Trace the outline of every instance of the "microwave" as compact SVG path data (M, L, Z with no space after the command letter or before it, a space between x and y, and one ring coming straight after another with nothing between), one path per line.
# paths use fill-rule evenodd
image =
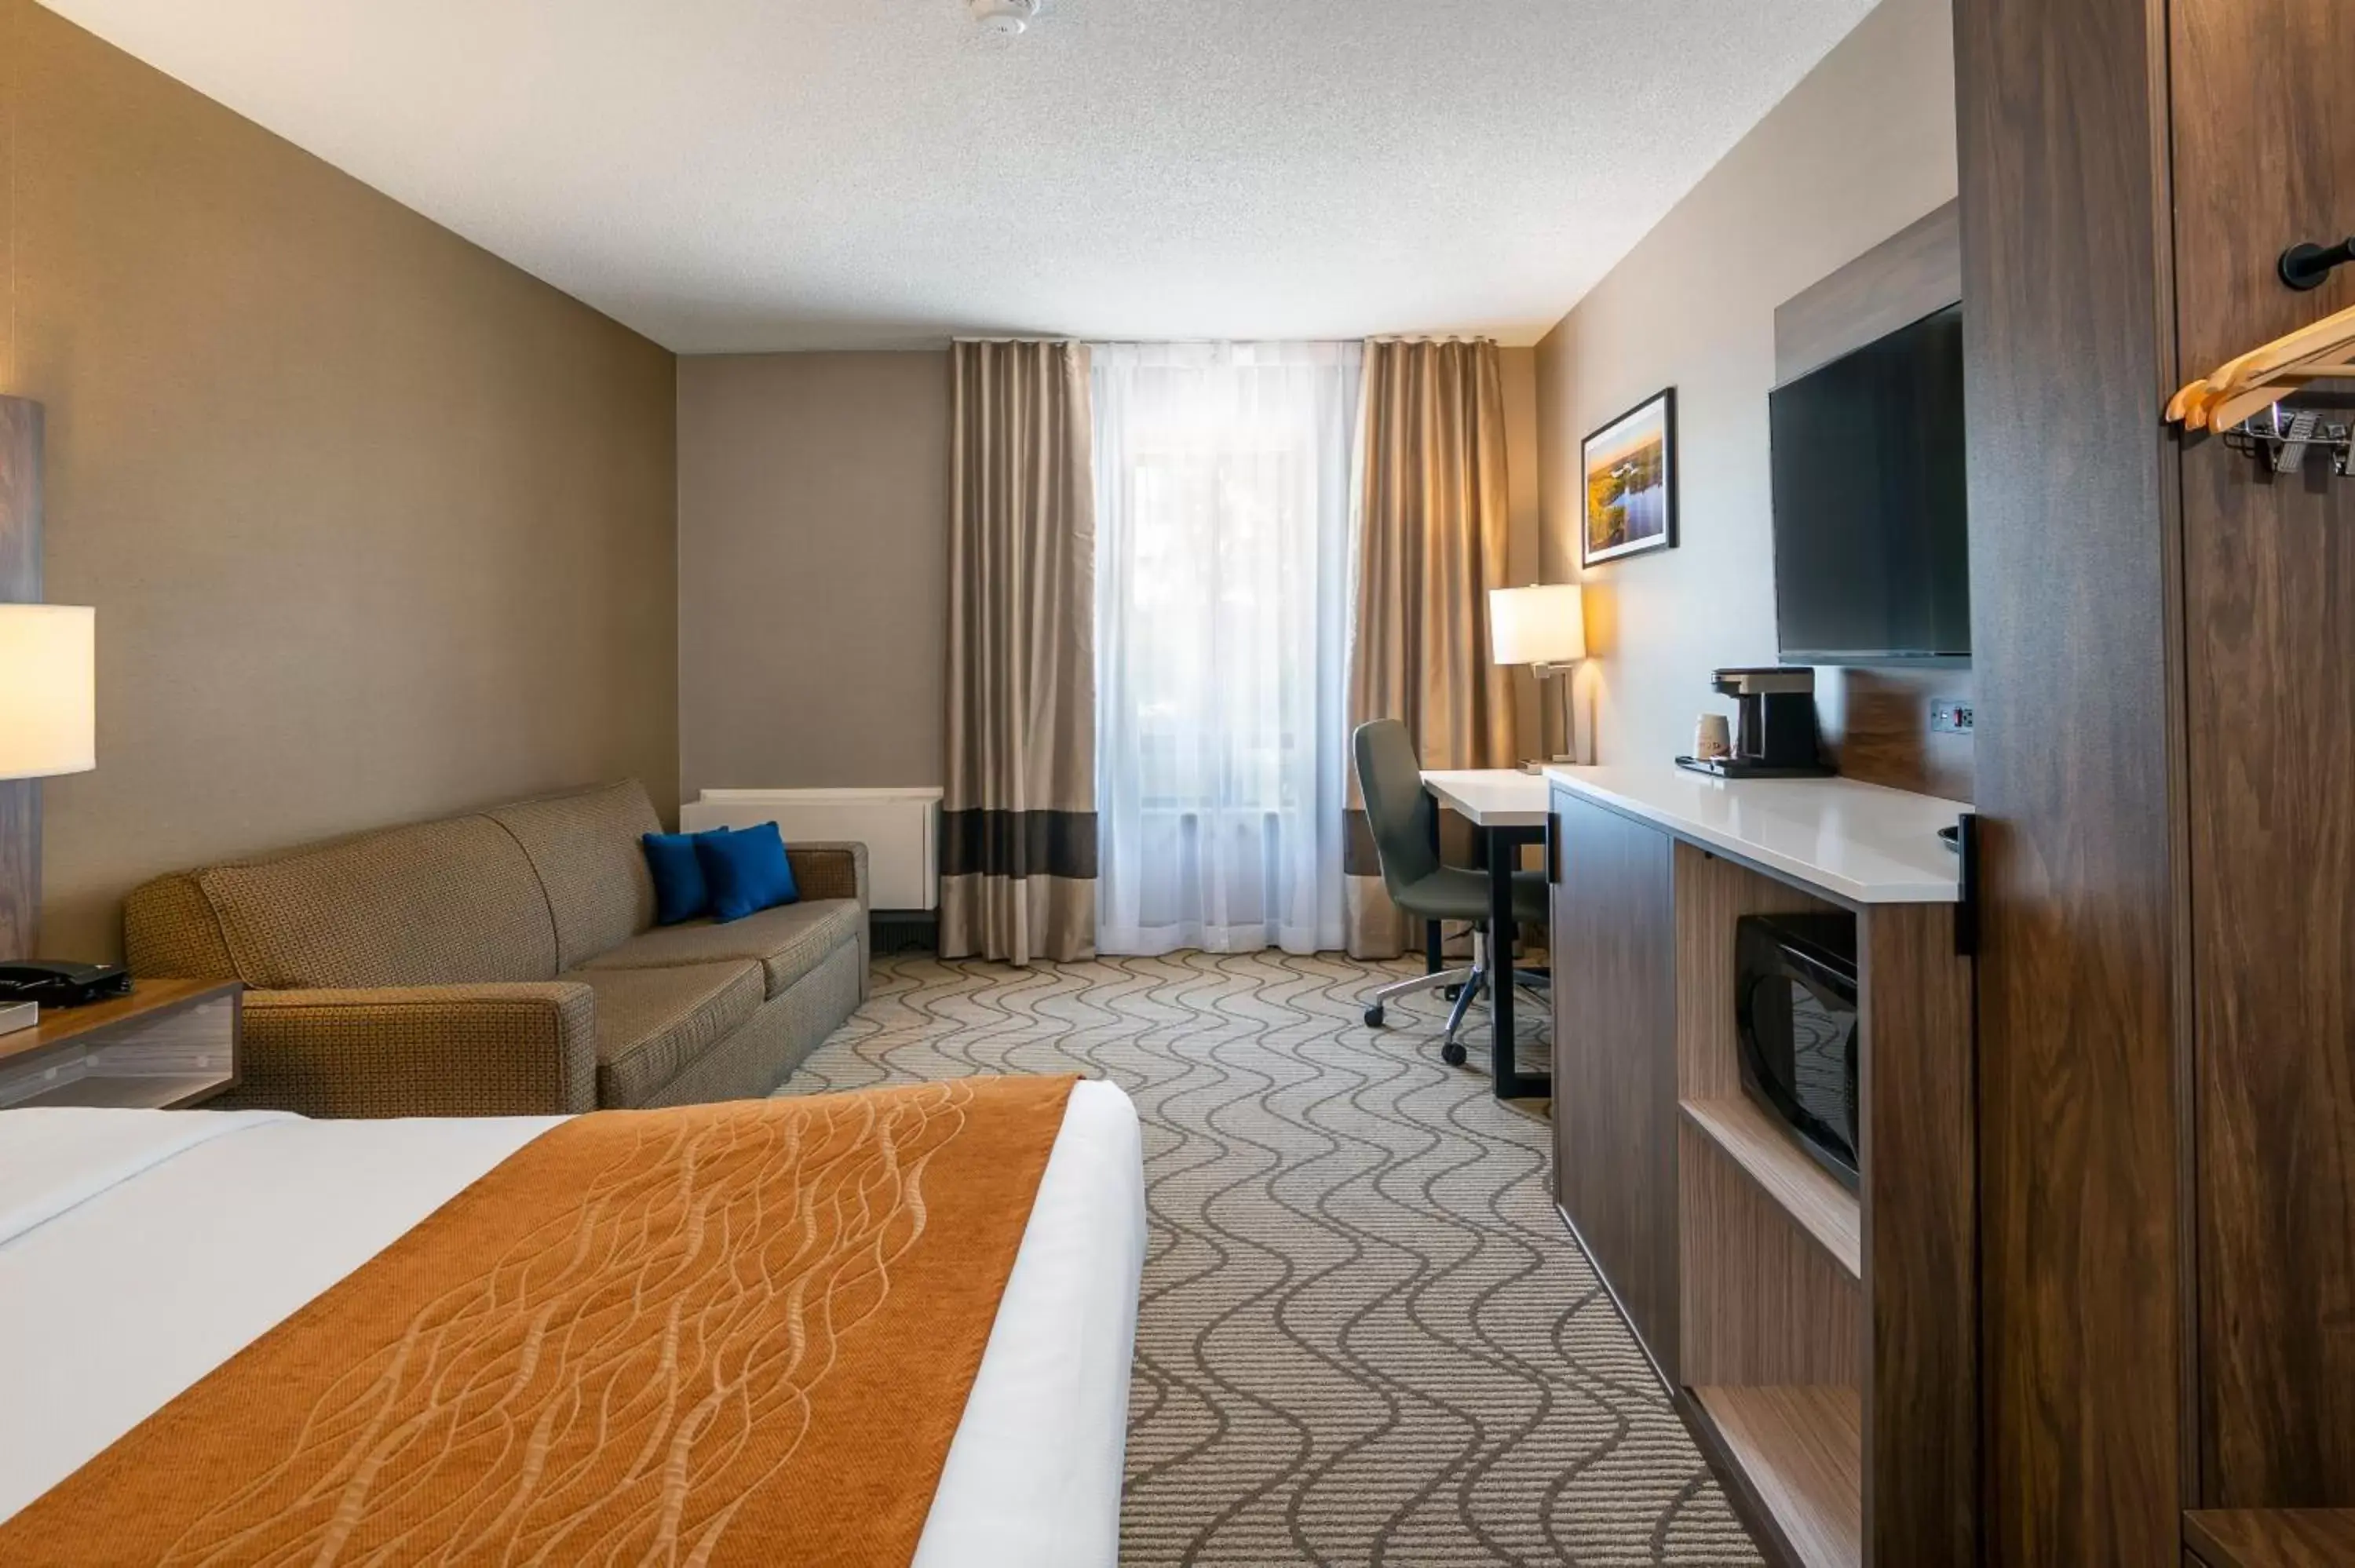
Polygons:
M1736 926L1736 1015L1740 1075L1744 1091L1802 1148L1852 1191L1859 1185L1860 1136L1856 919L1843 913L1743 916Z

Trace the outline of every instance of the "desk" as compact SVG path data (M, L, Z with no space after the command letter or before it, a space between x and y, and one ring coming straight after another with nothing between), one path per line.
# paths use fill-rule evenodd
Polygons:
M1483 836L1490 883L1490 913L1487 948L1494 975L1491 992L1492 1089L1499 1099L1548 1097L1552 1091L1549 1075L1520 1073L1516 1057L1511 874L1522 845L1542 842L1549 819L1550 787L1545 778L1514 769L1428 770L1422 775L1425 788L1441 805L1465 818Z

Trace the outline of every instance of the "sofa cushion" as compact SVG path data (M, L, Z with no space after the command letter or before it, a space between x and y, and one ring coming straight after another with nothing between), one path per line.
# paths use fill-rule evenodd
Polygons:
M218 923L220 940L240 980L259 989L361 988L549 980L558 972L556 935L540 880L511 832L487 817L476 815L381 831L261 861L215 866L192 874Z
M863 932L863 915L856 899L826 899L781 906L721 925L707 919L649 930L632 938L584 967L583 977L616 969L643 969L702 964L724 960L751 960L763 966L767 996L777 996L816 968L839 946L857 943Z
M710 912L710 896L696 846L698 839L729 832L721 827L703 833L648 833L642 836L642 845L655 893L655 925L674 925Z
M709 892L711 916L724 924L771 907L798 902L799 894L778 826L773 821L743 829L698 835L693 845Z
M764 1001L761 968L751 961L739 961L652 969L622 969L574 971L563 978L586 983L594 993L598 1103L606 1108L644 1104L683 1069L752 1016Z
M641 783L632 780L496 808L485 814L511 832L539 876L556 928L559 968L572 969L653 925L655 897L641 842L644 833L659 832L662 826Z

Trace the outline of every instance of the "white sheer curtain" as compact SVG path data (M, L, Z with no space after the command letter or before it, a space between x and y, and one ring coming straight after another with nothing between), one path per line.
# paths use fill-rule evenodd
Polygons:
M1361 348L1357 343L1095 345L1092 381L1097 542L1099 950L1110 953L1330 949L1343 945L1343 833L1348 621Z

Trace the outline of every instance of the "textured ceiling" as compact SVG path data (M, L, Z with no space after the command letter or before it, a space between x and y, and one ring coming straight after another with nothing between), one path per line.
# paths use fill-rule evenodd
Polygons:
M52 8L551 283L681 352L916 345L964 333L1063 334L1092 337L1295 337L1476 330L1527 344L1561 315L1872 5L1864 0L1058 0L1024 37L986 36L954 0L50 0Z

